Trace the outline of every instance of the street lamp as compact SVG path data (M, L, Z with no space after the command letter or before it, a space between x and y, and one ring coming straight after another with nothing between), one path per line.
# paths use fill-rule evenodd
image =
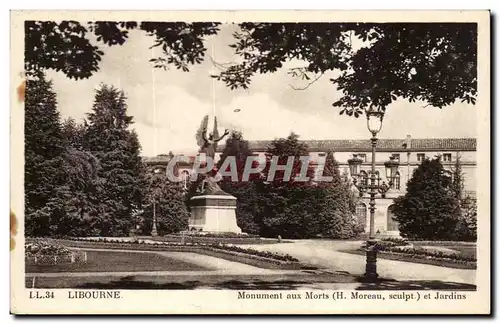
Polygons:
M399 163L395 158L396 157L392 155L389 160L384 163L386 170L386 177L389 181L389 186L392 186L396 177L398 171Z
M384 198L389 188L396 173L399 164L392 155L391 160L385 163L386 169L386 175L389 182L389 186L384 182L380 184L381 179L375 169L375 159L377 140L378 142L377 133L381 130L384 115L384 111L378 111L370 110L366 112L367 118L367 127L373 136L370 138L372 151L371 170L369 173L370 182L358 181L360 174L360 167L363 161L355 155L348 162L354 184L359 191L361 198L365 192L369 192L370 198L369 207L370 213L369 238L367 241L367 246L365 278L368 280L375 280L378 276L376 268L377 255L376 250L375 227L375 199L378 192Z

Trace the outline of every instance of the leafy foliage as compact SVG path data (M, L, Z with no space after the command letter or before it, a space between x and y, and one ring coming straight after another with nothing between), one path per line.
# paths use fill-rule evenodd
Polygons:
M217 165L218 169L222 171L228 171L220 168L228 156L234 157L236 162L236 169L238 177L235 182L234 180L224 176L220 184L221 189L237 198L237 208L236 213L237 223L244 233L258 234L260 230L258 222L259 196L258 189L262 186L259 175L255 174L250 175L249 181L241 181L247 157L252 156L252 151L250 150L248 141L244 140L242 134L234 131L226 141L225 146ZM254 169L257 166L253 165Z
M460 156L457 156L452 172L452 191L455 198L459 203L460 207L459 212L459 219L455 231L455 237L457 240L468 241L475 241L477 238L477 208L476 199L464 194L464 179L461 160Z
M308 156L308 146L298 140L298 135L292 133L286 138L275 139L269 146L266 155L266 165L262 173L262 178L266 181L259 187L260 199L259 209L260 215L260 235L268 237L276 237L279 235L285 238L300 238L313 236L314 229L309 224L315 222L315 218L317 202L317 191L312 186L311 180L303 182L299 182L295 181L299 175L302 167L302 163L299 159L300 156ZM279 165L287 164L288 158L293 157L294 159L290 179L290 181L285 181L285 171L276 171L274 179L268 182L271 169L271 158L276 157ZM307 175L312 175L313 171L310 167Z
M79 124L72 118L70 117L63 121L62 128L62 134L66 147L71 147L79 150L83 148L83 140L86 129L86 124Z
M459 220L455 231L457 240L466 241L477 241L477 200L467 195L461 202L461 211Z
M404 98L412 102L419 100L440 108L449 105L458 100L474 104L477 96L477 25L470 23L349 23L342 24L277 23L242 23L240 32L234 34L236 41L231 46L242 59L241 63L230 66L215 77L231 88L248 88L252 77L257 73L274 73L288 61L295 60L305 61L306 66L302 68L294 68L289 71L290 75L314 82L327 71L339 71L339 75L329 80L344 94L332 105L342 108L340 112L357 117L367 109L384 110L390 103L399 98Z
M336 238L348 238L354 235L354 223L349 184L342 179L332 152L328 156L323 175L332 177L332 182L314 182L314 169L310 163L307 168L308 181L297 181L302 167L302 162L297 157L302 156L309 156L308 146L298 140L298 136L292 133L285 139L277 139L271 143L267 152L268 157L274 156L278 156L279 164L285 164L289 155L295 157L290 182L284 181L284 171L279 171L273 181L264 182L258 190L260 198L259 213L261 235L275 237L279 235L285 238L309 238L318 236ZM267 180L270 168L269 157L262 177Z
M350 184L340 174L337 162L334 157L333 152L328 152L326 159L323 176L333 177L331 182L321 182L319 187L326 191L326 196L322 206L318 209L319 211L317 217L320 233L323 237L338 238L350 238L360 233L356 233L353 204L351 202L353 197L351 193Z
M132 123L132 118L126 114L126 99L124 93L113 87L103 85L97 90L92 112L88 116L88 125L85 132L83 147L98 159L100 163L98 175L102 182L96 194L103 203L96 225L101 235L127 235L132 227L134 211L140 209L141 205L144 182L143 167L140 155L140 146L136 132L128 130L128 126Z
M314 83L328 71L335 71L337 75L330 80L343 94L332 106L341 108L340 113L358 117L366 110L385 110L388 105L400 97L411 102L420 101L441 108L457 101L475 104L477 96L477 24L473 23L241 23L237 32L233 34L235 41L230 46L242 61L236 64L216 64L224 70L214 77L223 82L231 89L248 88L255 74L274 73L290 61L303 62L305 66L290 68L288 74ZM108 46L123 45L128 38L130 30L140 30L155 38L151 48L160 48L162 55L150 59L153 67L168 70L169 66L189 72L189 66L201 63L205 57L204 38L218 34L220 22L166 22L98 21L85 24L74 21L25 21L25 66L28 73L50 69L61 71L70 78L80 79L89 77L99 70L99 63L104 53L99 46L92 43L94 38L100 43Z
M181 22L149 22L117 21L96 21L85 24L75 21L25 21L25 70L30 74L49 69L63 72L67 77L77 79L88 78L98 71L100 62L104 53L99 46L93 44L93 40L108 46L123 45L128 38L130 30L137 29L144 31L147 35L156 37L152 47L160 47L162 56L150 60L156 68L162 68L167 69L168 65L173 65L178 69L189 71L189 65L201 63L206 50L203 45L203 36L216 34L218 23L204 22L187 23Z
M455 235L454 230L457 227L459 208L458 202L451 189L452 181L450 177L445 171L439 158L431 160L425 159L413 173L412 178L408 181L406 194L395 199L394 210L395 217L399 224L399 229L402 236L412 239L416 238L434 240L453 240Z
M63 162L61 157L64 150L64 144L61 132L60 117L57 108L56 96L52 88L52 83L43 77L27 81L25 101L25 174L24 180L25 192L26 236L41 235L51 232L54 224L51 220L48 205L55 192L54 188L61 183L60 175L61 166Z
M140 155L140 147L136 133L128 129L133 120L126 112L126 99L123 93L113 87L103 85L97 90L93 108L84 124L78 124L72 119L68 119L61 124L51 83L45 80L42 73L40 78L29 79L26 100L25 146L26 154L25 184L26 192L26 236L120 236L127 235L137 222L135 218L144 205L143 214L146 218L146 225L151 226L152 200L158 204L158 223L160 232L165 233L175 232L186 228L188 215L183 201L182 192L177 183L168 182L164 173L161 178L151 170L147 173L142 163Z
M157 230L160 235L175 233L187 229L189 214L186 206L184 203L184 193L182 184L169 181L165 171L155 173L153 168L149 168L146 174L147 184L143 209L142 216L144 222L143 233L149 235L151 232L154 213L156 216Z

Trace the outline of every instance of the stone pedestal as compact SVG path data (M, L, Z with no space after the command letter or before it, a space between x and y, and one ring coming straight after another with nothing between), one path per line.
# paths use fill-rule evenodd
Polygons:
M190 199L191 215L189 222L189 230L194 230L206 232L226 232L241 233L242 231L238 226L236 220L236 197L227 194L225 195L205 195L195 196Z

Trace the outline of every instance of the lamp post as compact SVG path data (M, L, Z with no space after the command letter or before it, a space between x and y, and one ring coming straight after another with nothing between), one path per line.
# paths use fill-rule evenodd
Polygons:
M378 193L384 198L386 193L392 184L392 180L396 174L399 163L391 155L391 160L385 163L386 169L386 176L389 182L389 186L384 182L380 183L381 179L376 172L375 168L376 158L376 148L378 140L377 135L381 128L384 115L383 111L376 111L370 110L366 112L367 118L367 126L372 135L370 140L372 153L371 166L371 170L369 173L369 181L357 181L360 174L360 167L363 161L355 155L348 162L353 182L359 191L361 198L366 191L370 194L369 208L370 212L369 237L367 241L366 256L366 263L365 278L370 281L376 280L378 276L376 265L377 257L375 231L375 215L376 205L375 200Z

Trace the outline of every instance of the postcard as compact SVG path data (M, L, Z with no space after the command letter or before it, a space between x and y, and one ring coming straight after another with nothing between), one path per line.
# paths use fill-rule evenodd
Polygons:
M491 312L490 227L490 11L11 11L11 313L18 314L469 314L485 315Z

